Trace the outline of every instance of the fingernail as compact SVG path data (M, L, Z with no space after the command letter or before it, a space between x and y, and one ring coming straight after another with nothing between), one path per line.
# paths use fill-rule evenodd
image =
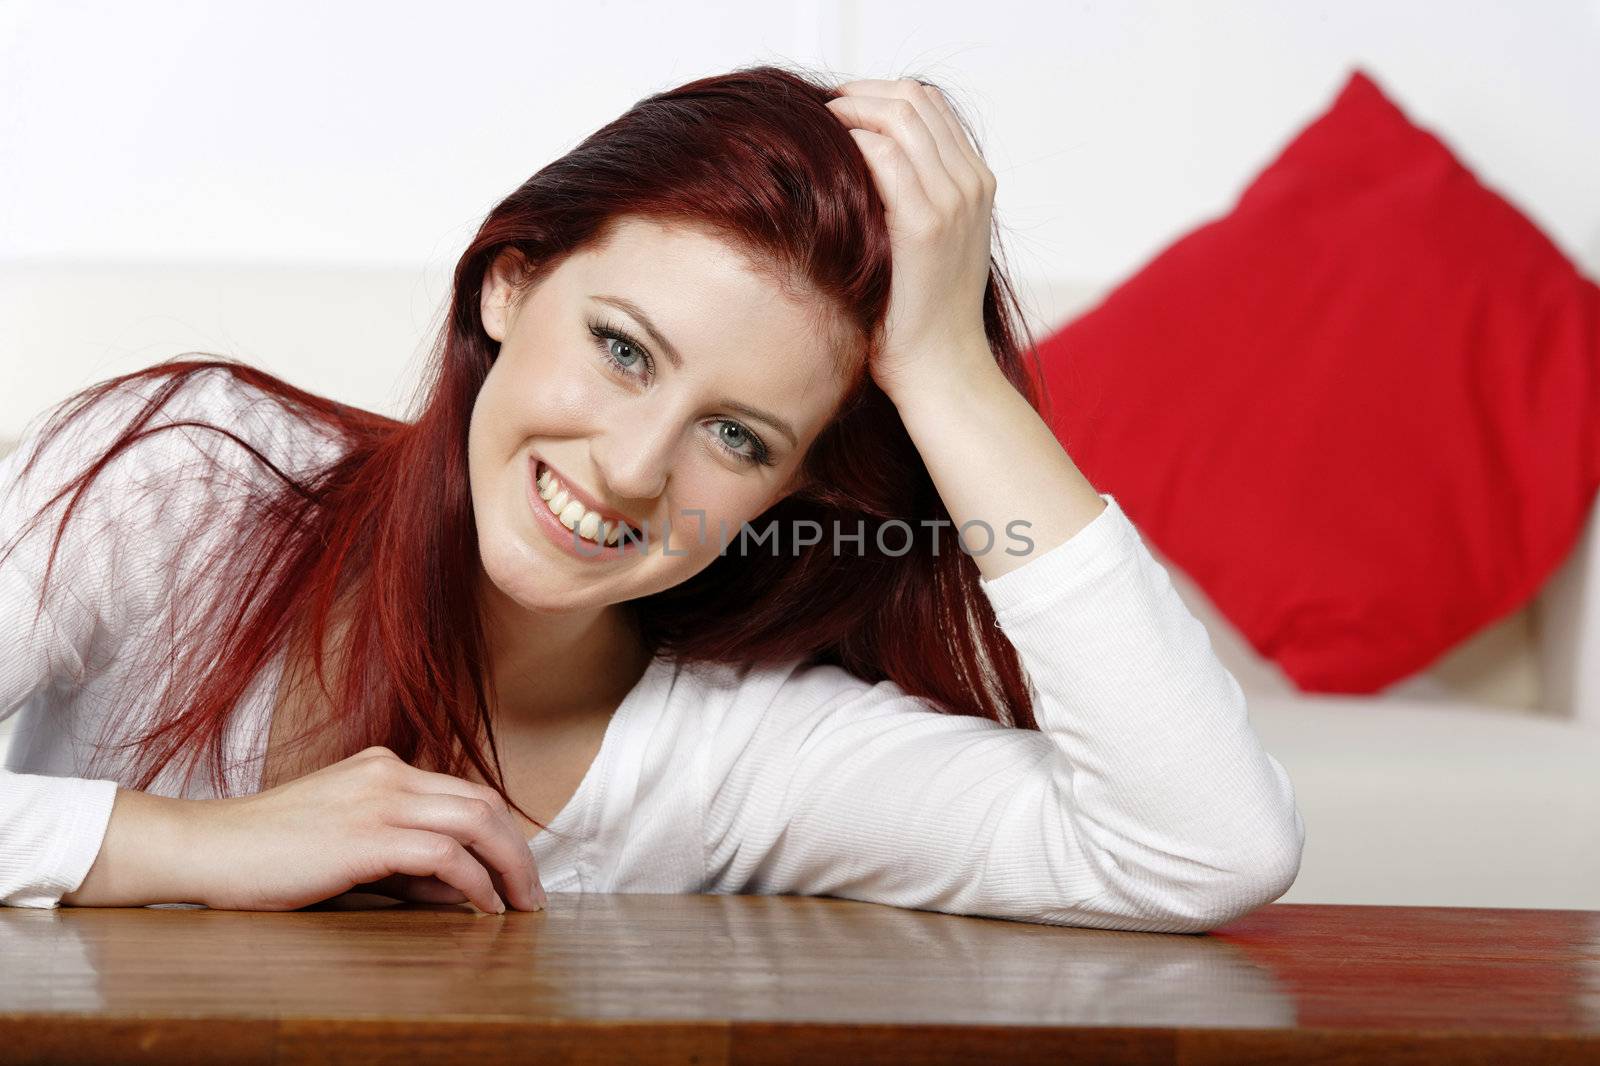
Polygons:
M541 908L547 907L548 903L548 897L546 892L541 885L535 884L536 898Z

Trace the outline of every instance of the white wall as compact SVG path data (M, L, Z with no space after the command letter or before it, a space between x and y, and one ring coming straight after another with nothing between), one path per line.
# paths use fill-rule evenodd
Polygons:
M1418 121L1440 133L1486 182L1504 192L1593 273L1600 267L1600 0L1480 3L1445 0L1058 2L995 1L975 11L965 0L794 0L790 3L662 5L636 0L581 5L475 0L450 5L241 0L228 3L0 1L0 268L59 263L356 265L414 271L420 293L442 293L455 258L487 209L534 171L643 95L728 67L766 59L807 63L841 76L925 74L952 88L975 116L1000 187L997 208L1019 274L1100 283L1119 279L1193 224L1226 210L1249 177L1334 95L1354 63L1364 65ZM38 342L0 324L0 366L22 384L0 394L0 436L15 435L26 416L100 374L172 353L116 347L123 327L84 305L66 326L84 337L74 355L20 372ZM376 361L361 374L393 377L410 350L368 349L349 358ZM348 384L349 372L303 383L335 390ZM259 349L249 356L274 367L278 353ZM296 306L284 305L285 332L292 332Z
M1365 63L1422 122L1436 124L1489 181L1506 187L1571 251L1600 256L1600 4L1594 0L1373 2L990 2L979 19L965 0L799 0L786 4L616 2L581 5L478 0L450 5L239 0L224 4L147 0L137 4L10 0L0 15L0 259L229 259L408 264L451 258L492 201L641 95L742 62L783 57L849 74L923 72L952 84L980 114L1001 186L1000 209L1046 272L1098 279L1126 271L1203 214L1224 208L1250 172L1335 91L1351 63Z

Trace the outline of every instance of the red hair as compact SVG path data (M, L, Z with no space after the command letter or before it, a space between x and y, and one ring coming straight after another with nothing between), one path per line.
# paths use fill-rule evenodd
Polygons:
M764 64L705 78L647 97L524 182L489 213L455 268L449 314L434 343L413 420L395 420L307 393L265 372L226 359L175 359L97 383L76 394L66 421L125 383L155 380L161 385L106 451L39 511L74 493L52 543L40 608L66 523L91 482L117 454L148 434L188 425L224 434L274 471L274 491L251 497L244 524L216 553L238 569L207 595L209 609L193 627L153 712L154 726L131 742L139 754L125 787L145 790L171 759L206 750L218 794L225 792L223 737L229 716L258 671L289 641L314 649L316 675L327 689L321 653L333 600L350 598L352 619L326 723L341 757L378 743L418 766L458 775L469 765L520 811L504 786L489 716L489 662L475 595L480 564L468 479L467 430L473 404L498 350L479 319L484 273L502 250L515 249L530 268L522 283L534 285L567 256L604 239L608 224L627 215L701 227L748 251L752 262L813 295L846 326L849 388L841 407L803 459L807 485L750 523L756 530L810 518L827 531L867 521L866 549L834 554L827 539L801 554L729 551L677 587L629 602L650 647L681 658L756 664L796 659L835 664L870 683L886 679L947 711L1037 730L1024 674L979 585L977 563L960 548L948 512L893 406L864 370L888 300L892 256L882 206L859 148L825 104L839 92L809 75ZM142 428L186 379L215 369L232 375L340 444L335 458L296 478L225 427L193 420ZM1004 375L1039 410L1038 376L1023 360L1035 351L1010 284L994 259L981 310L989 345ZM876 522L899 518L918 532L911 550L897 557L872 550ZM937 541L921 534L939 519Z

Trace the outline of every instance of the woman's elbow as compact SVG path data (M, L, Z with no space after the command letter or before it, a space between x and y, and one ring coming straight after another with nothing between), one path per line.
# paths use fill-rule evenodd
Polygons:
M1195 932L1206 932L1222 927L1282 897L1291 888L1299 873L1303 851L1303 827L1296 818L1297 829L1294 844L1281 850L1275 859L1266 862L1256 855L1225 877L1220 877L1208 893L1209 904L1191 917L1196 924Z

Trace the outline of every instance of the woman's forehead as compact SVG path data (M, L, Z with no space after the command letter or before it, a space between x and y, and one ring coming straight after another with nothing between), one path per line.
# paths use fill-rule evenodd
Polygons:
M700 340L699 347L714 349L724 344L744 350L774 350L790 362L825 365L836 371L862 343L837 304L772 260L705 229L645 219L628 219L616 224L604 242L575 257L568 280L579 299L618 298L617 302L639 307L686 358L691 342L679 340L680 333Z

